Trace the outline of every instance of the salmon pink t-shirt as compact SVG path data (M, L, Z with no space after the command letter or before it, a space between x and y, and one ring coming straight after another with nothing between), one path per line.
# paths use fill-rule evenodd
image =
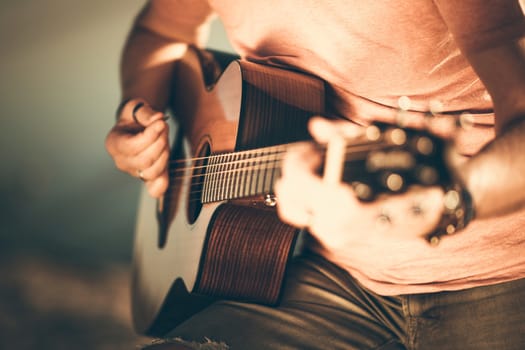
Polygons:
M210 21L216 14L220 17L235 50L245 59L277 66L294 68L320 77L328 84L327 104L331 113L365 124L373 120L394 121L400 97L409 97L411 112L427 112L433 104L446 114L469 116L469 128L458 135L457 142L458 150L465 156L473 155L484 145L494 138L494 118L491 99L484 86L462 54L466 50L481 50L496 46L503 41L515 39L525 34L524 16L518 1L504 0L436 0L402 1L376 0L372 1L350 0L268 0L264 1L242 0L152 0L140 24L164 36L202 46L205 42ZM525 210L502 217L474 221L460 233L446 238L436 247L429 246L423 239L376 239L363 233L362 241L342 252L330 252L328 258L347 270L362 284L380 294L387 295L455 290L503 282L525 277Z

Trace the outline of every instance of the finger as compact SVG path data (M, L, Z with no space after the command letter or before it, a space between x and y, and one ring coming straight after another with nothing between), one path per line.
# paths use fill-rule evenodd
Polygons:
M350 187L343 184L332 185L324 183L322 189L317 194L316 200L312 202L313 208L311 211L313 214L309 219L308 227L310 232L320 240L325 246L333 248L342 248L344 242L350 240L352 235L350 228L356 225L354 221L355 213L359 211L359 220L367 220L367 213L361 209L361 205L356 199ZM358 234L364 234L360 230Z
M123 107L121 111L118 119L118 123L126 125L138 125L142 127L146 127L157 120L165 118L165 115L151 107L147 101L140 99L132 99L127 102Z
M430 117L425 119L425 124L424 128L433 134L444 139L452 139L456 134L458 130L456 126L456 118L452 116L440 115L439 117L435 118Z
M425 235L433 229L437 224L443 211L443 189L436 187L430 187L413 186L410 190L402 194L381 197L371 205L382 209L378 211L387 213L388 219L391 226L389 228L393 234L395 229L398 236L413 236L416 229L419 236Z
M321 117L314 117L309 120L308 127L309 131L316 141L323 144L328 142L337 135L339 135L347 139L351 139L359 136L363 134L364 128L347 120L331 120Z
M321 156L312 143L306 142L302 143L298 143L290 146L284 156L281 167L282 177L287 176L292 178L301 176L310 173L315 173L321 164Z
M135 113L132 113L132 117L134 122L146 127L150 125L154 122L161 120L165 120L166 118L165 114L156 110L152 108L149 104L145 103L144 105L139 108L135 108Z
M153 180L161 176L167 172L168 167L169 153L168 149L164 149L154 160L154 162L148 167L142 168L138 167L141 171L142 179L146 181Z
M168 175L167 171L160 176L154 179L155 180L146 181L145 184L149 194L154 198L160 198L165 193L167 189L169 184Z
M143 171L153 166L153 165L159 158L163 153L168 153L169 151L167 135L163 134L161 137L157 138L154 142L141 152L132 158L130 162L130 167L134 169L140 169Z
M311 214L312 202L316 197L315 193L318 192L320 178L316 172L321 163L321 158L319 154L312 143L301 143L291 146L285 155L282 166L282 175L274 187L278 202L277 209L282 220L287 223L297 227L307 227Z
M282 221L296 227L308 227L310 219L312 215L308 198L309 198L308 192L311 188L311 186L304 188L297 186L297 182L287 178L281 178L276 183L274 187L278 202L277 209L277 213ZM301 182L301 184L305 184L305 182Z
M167 142L168 125L164 121L160 120L150 125L137 134L131 134L121 130L119 131L120 135L115 145L116 151L120 154L127 156L135 156L141 153L161 138L165 138Z

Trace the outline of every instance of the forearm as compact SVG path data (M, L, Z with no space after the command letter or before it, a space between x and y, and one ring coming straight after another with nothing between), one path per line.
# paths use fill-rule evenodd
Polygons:
M525 207L525 118L520 118L508 124L496 138L476 155L459 168L459 174L472 196L477 218L485 218L509 213Z
M120 70L121 80L122 99L135 98L142 98L149 102L156 110L164 110L167 104L170 93L171 82L176 61L184 55L188 46L187 44L163 37L152 32L136 24L130 33L123 51Z
M492 98L496 117L495 130L496 138L461 167L460 174L471 193L477 217L482 218L506 214L524 207L525 203L525 55L525 38L505 41L497 46L481 50L466 51L465 54L487 88Z

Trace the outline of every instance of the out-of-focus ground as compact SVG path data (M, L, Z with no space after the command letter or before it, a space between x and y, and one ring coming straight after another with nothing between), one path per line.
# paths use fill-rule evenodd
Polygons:
M128 269L126 264L109 264L99 268L80 266L68 266L48 258L21 255L5 260L0 264L0 349L55 349L102 350L137 349L139 344L147 344L150 340L136 335L131 329L128 284Z

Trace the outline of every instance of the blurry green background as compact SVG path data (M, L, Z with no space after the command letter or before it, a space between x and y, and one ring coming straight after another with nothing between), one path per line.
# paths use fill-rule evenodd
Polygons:
M0 0L0 241L0 349L135 349L137 345L150 342L133 334L129 313L128 279L137 201L140 185L138 181L116 171L104 148L104 138L114 122L114 111L119 101L118 66L120 52L132 20L143 4L144 0ZM228 47L220 23L215 23L209 47L218 48Z

